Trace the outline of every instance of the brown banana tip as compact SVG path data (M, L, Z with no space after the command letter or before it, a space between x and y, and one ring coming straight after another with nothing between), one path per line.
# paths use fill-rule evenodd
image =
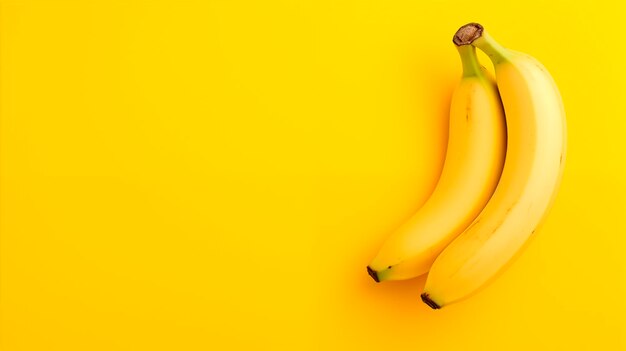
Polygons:
M426 304L433 309L439 309L442 307L435 302L431 299L430 300L429 294L425 293L422 293L421 296L422 301Z
M378 276L377 271L373 270L370 266L367 266L367 271L368 273L377 283L381 281L379 279Z
M458 46L467 45L471 44L475 40L481 37L484 29L481 24L472 22L460 27L453 37L453 43Z

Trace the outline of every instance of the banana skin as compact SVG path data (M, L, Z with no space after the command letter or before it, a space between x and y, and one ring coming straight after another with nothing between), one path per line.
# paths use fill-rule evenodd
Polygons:
M451 104L448 147L441 176L432 194L419 211L390 235L376 256L367 267L367 271L375 281L400 280L412 278L427 273L438 254L476 218L494 192L502 171L506 146L506 130L502 104L494 80L478 62L475 49L472 45L457 46L463 66L463 75L453 94Z
M531 56L504 48L489 35L480 24L470 23L460 28L453 39L456 45L473 45L486 53L494 64L497 84L504 107L507 129L507 151L501 178L493 195L481 213L465 231L450 243L435 260L429 272L421 299L431 308L436 309L467 298L485 286L504 270L521 252L527 242L536 232L554 202L563 173L566 150L566 127L565 112L559 91L553 79L544 66Z

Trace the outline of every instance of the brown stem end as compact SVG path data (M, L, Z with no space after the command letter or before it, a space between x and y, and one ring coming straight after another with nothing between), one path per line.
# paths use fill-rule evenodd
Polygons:
M483 26L477 23L469 23L458 29L453 38L453 43L458 46L467 45L471 44L475 40L481 37L484 29Z
M377 283L381 281L379 280L378 276L377 271L368 266L367 269L368 274L374 279Z
M442 307L435 302L431 299L430 300L429 294L425 293L422 293L421 296L422 301L426 304L433 309L439 309Z

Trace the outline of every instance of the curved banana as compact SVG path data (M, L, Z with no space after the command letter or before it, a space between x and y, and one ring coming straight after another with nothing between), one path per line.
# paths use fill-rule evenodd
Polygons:
M480 24L471 23L460 28L454 38L455 44L476 46L487 54L494 64L497 83L505 110L508 136L506 158L502 176L495 192L485 208L469 227L447 247L435 261L427 278L422 300L431 307L436 309L467 297L485 285L508 265L538 228L554 200L563 171L566 146L566 133L565 114L559 91L547 70L535 58L503 48L486 33Z
M484 207L494 191L501 174L506 146L506 132L502 106L493 78L479 65L474 47L467 45L458 48L463 63L463 76L453 95L451 104L448 146L443 170L435 190L420 210L389 237L367 269L375 281L409 279L426 273L439 253L472 222Z

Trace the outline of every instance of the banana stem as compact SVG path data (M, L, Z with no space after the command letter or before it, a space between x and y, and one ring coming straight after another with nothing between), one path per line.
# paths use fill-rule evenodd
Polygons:
M497 42L487 33L484 31L480 37L473 41L472 45L482 50L486 54L488 55L494 64L498 64L503 62L508 61L509 57L508 50L502 46Z
M461 27L455 34L452 41L459 47L463 45L468 45L470 44L480 49L488 55L494 64L497 64L508 60L509 58L508 50L502 46L497 42L484 30L483 26L477 23L470 23Z
M457 46L457 48L461 58L463 70L463 77L469 77L473 76L478 77L482 77L483 74L481 70L481 67L478 61L475 47L471 45L460 45L462 46Z

